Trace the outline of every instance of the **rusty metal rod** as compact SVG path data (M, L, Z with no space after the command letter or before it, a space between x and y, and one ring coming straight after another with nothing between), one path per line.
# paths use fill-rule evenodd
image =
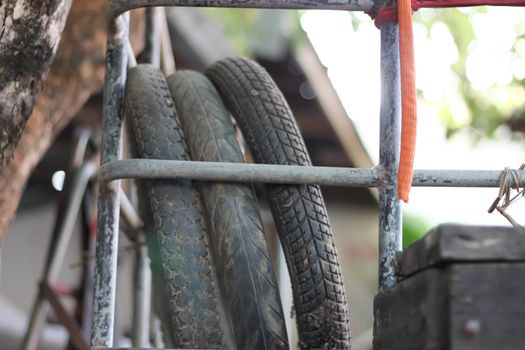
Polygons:
M385 171L385 182L379 191L379 258L378 265L379 289L393 286L397 281L394 265L396 252L402 250L402 209L398 194L398 174L401 132L401 116L400 65L397 23L383 23L381 27L381 92L380 125L380 162L383 166Z
M109 347L113 345L117 266L120 201L119 196L120 181L114 181L111 186L101 186L99 191L96 246L95 282L94 291L91 345L94 348ZM101 165L121 158L122 142L121 134L123 114L123 99L126 80L128 57L128 35L129 15L125 14L111 21L109 25L107 47L105 84L103 100L103 110L101 156Z
M129 159L115 161L102 165L98 173L99 181L104 182L127 178L168 179L184 178L205 181L278 183L285 184L317 184L329 186L356 187L383 187L385 179L385 172L380 166L370 169L356 168L282 165L189 161L158 160L148 159ZM418 187L499 187L503 171L497 170L414 170L413 186ZM525 186L525 172L517 170L520 180L519 186Z
M67 252L70 239L74 231L74 227L80 210L85 191L90 180L96 171L96 165L92 163L88 162L73 170L71 175L68 173L67 183L71 180L71 184L68 183L66 189L67 195L62 215L59 215L54 230L48 253L44 267L44 271L42 279L44 283L52 286L56 284ZM33 350L38 348L39 339L45 324L50 305L40 289L37 297L33 304L26 332L21 344L20 349L27 350ZM81 136L77 145L77 150L83 148L86 140ZM75 155L74 159L78 160L84 156L82 149Z
M143 7L164 6L201 7L218 7L237 8L300 9L318 9L335 10L358 11L370 12L374 6L374 0L340 0L336 1L330 0L282 0L278 1L272 0L114 0L110 2L108 15L110 20L129 10Z
M99 171L99 180L103 182L126 178L155 178L159 179L180 178L232 182L258 182L296 184L303 184L316 183L324 185L338 186L377 187L382 183L379 169L366 169L323 167L313 167L286 165L252 164L190 161L180 161L141 159L128 159L116 161L103 165Z
M70 339L75 348L81 350L90 350L86 340L83 337L80 327L74 317L71 316L66 310L51 287L45 282L40 283L40 289L45 298L48 300L54 311L58 320L67 330L69 334Z

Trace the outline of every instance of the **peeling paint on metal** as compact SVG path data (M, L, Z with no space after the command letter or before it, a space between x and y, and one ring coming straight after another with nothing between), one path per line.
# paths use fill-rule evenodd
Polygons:
M385 186L380 189L379 208L379 281L380 289L396 284L396 278L394 265L396 253L401 250L401 232L402 228L401 213L401 204L397 195L397 173L398 169L401 127L399 55L398 46L398 28L396 23L384 23L381 28L381 79L382 87L380 121L380 164L383 168L385 176Z
M99 172L99 181L104 182L124 178L187 178L197 180L205 180L244 182L258 182L296 184L316 184L334 186L377 187L382 185L382 180L376 168L372 169L341 168L335 167L319 167L288 165L254 164L216 162L156 160L148 159L128 159L113 162L102 166Z
M135 8L157 6L174 6L197 7L218 7L241 8L269 8L292 9L322 9L335 10L358 11L370 12L374 6L373 0L285 0L281 1L265 0L113 0L110 4L109 19L113 18L118 15L124 12Z
M96 348L113 346L113 328L115 308L116 281L118 248L119 206L119 191L110 189L120 188L120 181L115 181L108 190L106 186L101 186L99 193L95 277L95 289L94 294L91 345ZM123 98L127 69L127 29L129 21L129 15L123 15L112 22L109 27L106 66L103 115L103 130L101 150L101 164L105 164L120 158L122 145L121 132L123 112Z

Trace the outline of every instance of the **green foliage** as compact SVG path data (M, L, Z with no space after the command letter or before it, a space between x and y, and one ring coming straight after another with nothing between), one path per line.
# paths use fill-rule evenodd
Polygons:
M249 43L252 38L252 32L254 19L258 13L252 9L237 9L239 10L229 9L205 8L204 10L216 20L220 24L231 43L237 51L244 55L250 55L249 48Z
M525 113L518 113L524 110L525 104L525 79L519 79L515 77L511 83L505 85L495 84L483 89L475 89L467 73L467 63L474 48L478 42L473 25L473 19L477 14L490 15L491 10L486 7L477 7L468 9L424 10L414 16L415 21L424 25L429 34L434 25L441 23L446 25L454 41L458 53L457 60L450 67L458 79L458 86L457 91L465 107L462 115L454 114L450 106L445 103L440 106L440 118L446 127L448 137L454 135L457 131L466 129L470 131L475 140L482 136L494 137L496 130L503 124L510 124L515 125L524 123L509 123L510 118L520 119L525 123ZM509 57L525 60L525 23L518 23L515 27L517 38L516 42L508 53ZM495 67L486 67L487 72ZM515 128L513 129L520 132L525 131Z
M261 51L261 47L267 46L269 51L276 40L286 40L287 44L295 45L301 42L306 37L300 26L299 22L301 11L293 10L268 10L246 9L207 8L205 11L215 19L222 27L235 49L244 55L250 56L257 51Z
M490 16L492 9L484 7L458 9L420 10L414 16L414 21L423 25L430 41L433 27L437 25L445 25L449 32L457 49L457 60L450 64L450 69L457 79L457 87L447 92L448 96L438 103L439 116L446 128L448 137L452 137L457 131L468 130L475 141L482 137L494 137L496 131L502 124L506 124L516 131L525 132L525 104L525 78L516 76L509 84L495 84L481 89L473 84L469 76L467 66L474 50L481 39L477 37L473 23L477 16ZM206 9L206 11L220 23L236 50L247 56L269 52L279 51L279 41L282 47L291 43L292 49L306 38L298 20L305 11L237 9ZM525 21L518 21L515 25L516 41L507 54L513 59L525 60ZM364 19L349 11L349 18L355 31ZM488 72L495 67L486 67ZM424 98L424 94L419 90L419 95Z
M419 216L414 215L405 213L403 216L403 248L407 247L411 243L420 238L430 230L430 227L427 222Z

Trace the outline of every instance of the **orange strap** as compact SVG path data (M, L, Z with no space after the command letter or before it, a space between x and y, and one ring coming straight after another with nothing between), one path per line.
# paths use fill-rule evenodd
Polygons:
M412 17L412 4L411 0L398 0L399 41L400 57L402 112L402 125L401 148L399 169L398 176L398 195L401 200L408 202L410 189L412 184L413 169L416 141L417 117L417 107L415 77L414 49L413 42Z
M399 38L402 104L402 128L400 161L398 173L398 197L403 201L408 202L413 175L413 166L415 153L417 121L417 105L415 81L415 70L412 23L412 12L424 7L431 8L437 8L471 6L487 5L504 6L525 6L525 0L398 0L397 12L395 7L387 7L378 12L374 18L377 28L383 23L398 20L399 24Z
M513 6L520 7L525 6L525 0L411 0L411 5L414 12L422 8L442 8L463 7L482 6L486 5L495 6ZM376 26L379 28L382 23L397 21L398 17L398 9L394 6L390 6L381 9L379 12L372 15Z

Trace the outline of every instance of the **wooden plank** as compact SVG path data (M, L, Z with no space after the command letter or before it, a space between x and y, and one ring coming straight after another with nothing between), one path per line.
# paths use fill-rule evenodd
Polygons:
M457 264L449 266L447 273L451 284L450 293L450 350L487 350L491 349L508 350L525 349L525 277L525 263L486 263L482 264Z
M399 282L396 286L383 291L375 297L374 306L375 321L374 330L374 350L516 350L525 348L525 278L525 263L521 262L490 263L466 263L450 264L443 268L433 268L425 270Z
M490 227L455 225L440 225L428 233L421 239L411 245L397 257L398 265L398 274L403 277L410 276L418 271L445 263L456 262L491 261L525 261L525 230L509 227Z
M374 350L445 350L447 342L448 316L448 311L446 307L448 291L446 273L439 269L430 269L401 282L394 286L379 293L374 300Z

